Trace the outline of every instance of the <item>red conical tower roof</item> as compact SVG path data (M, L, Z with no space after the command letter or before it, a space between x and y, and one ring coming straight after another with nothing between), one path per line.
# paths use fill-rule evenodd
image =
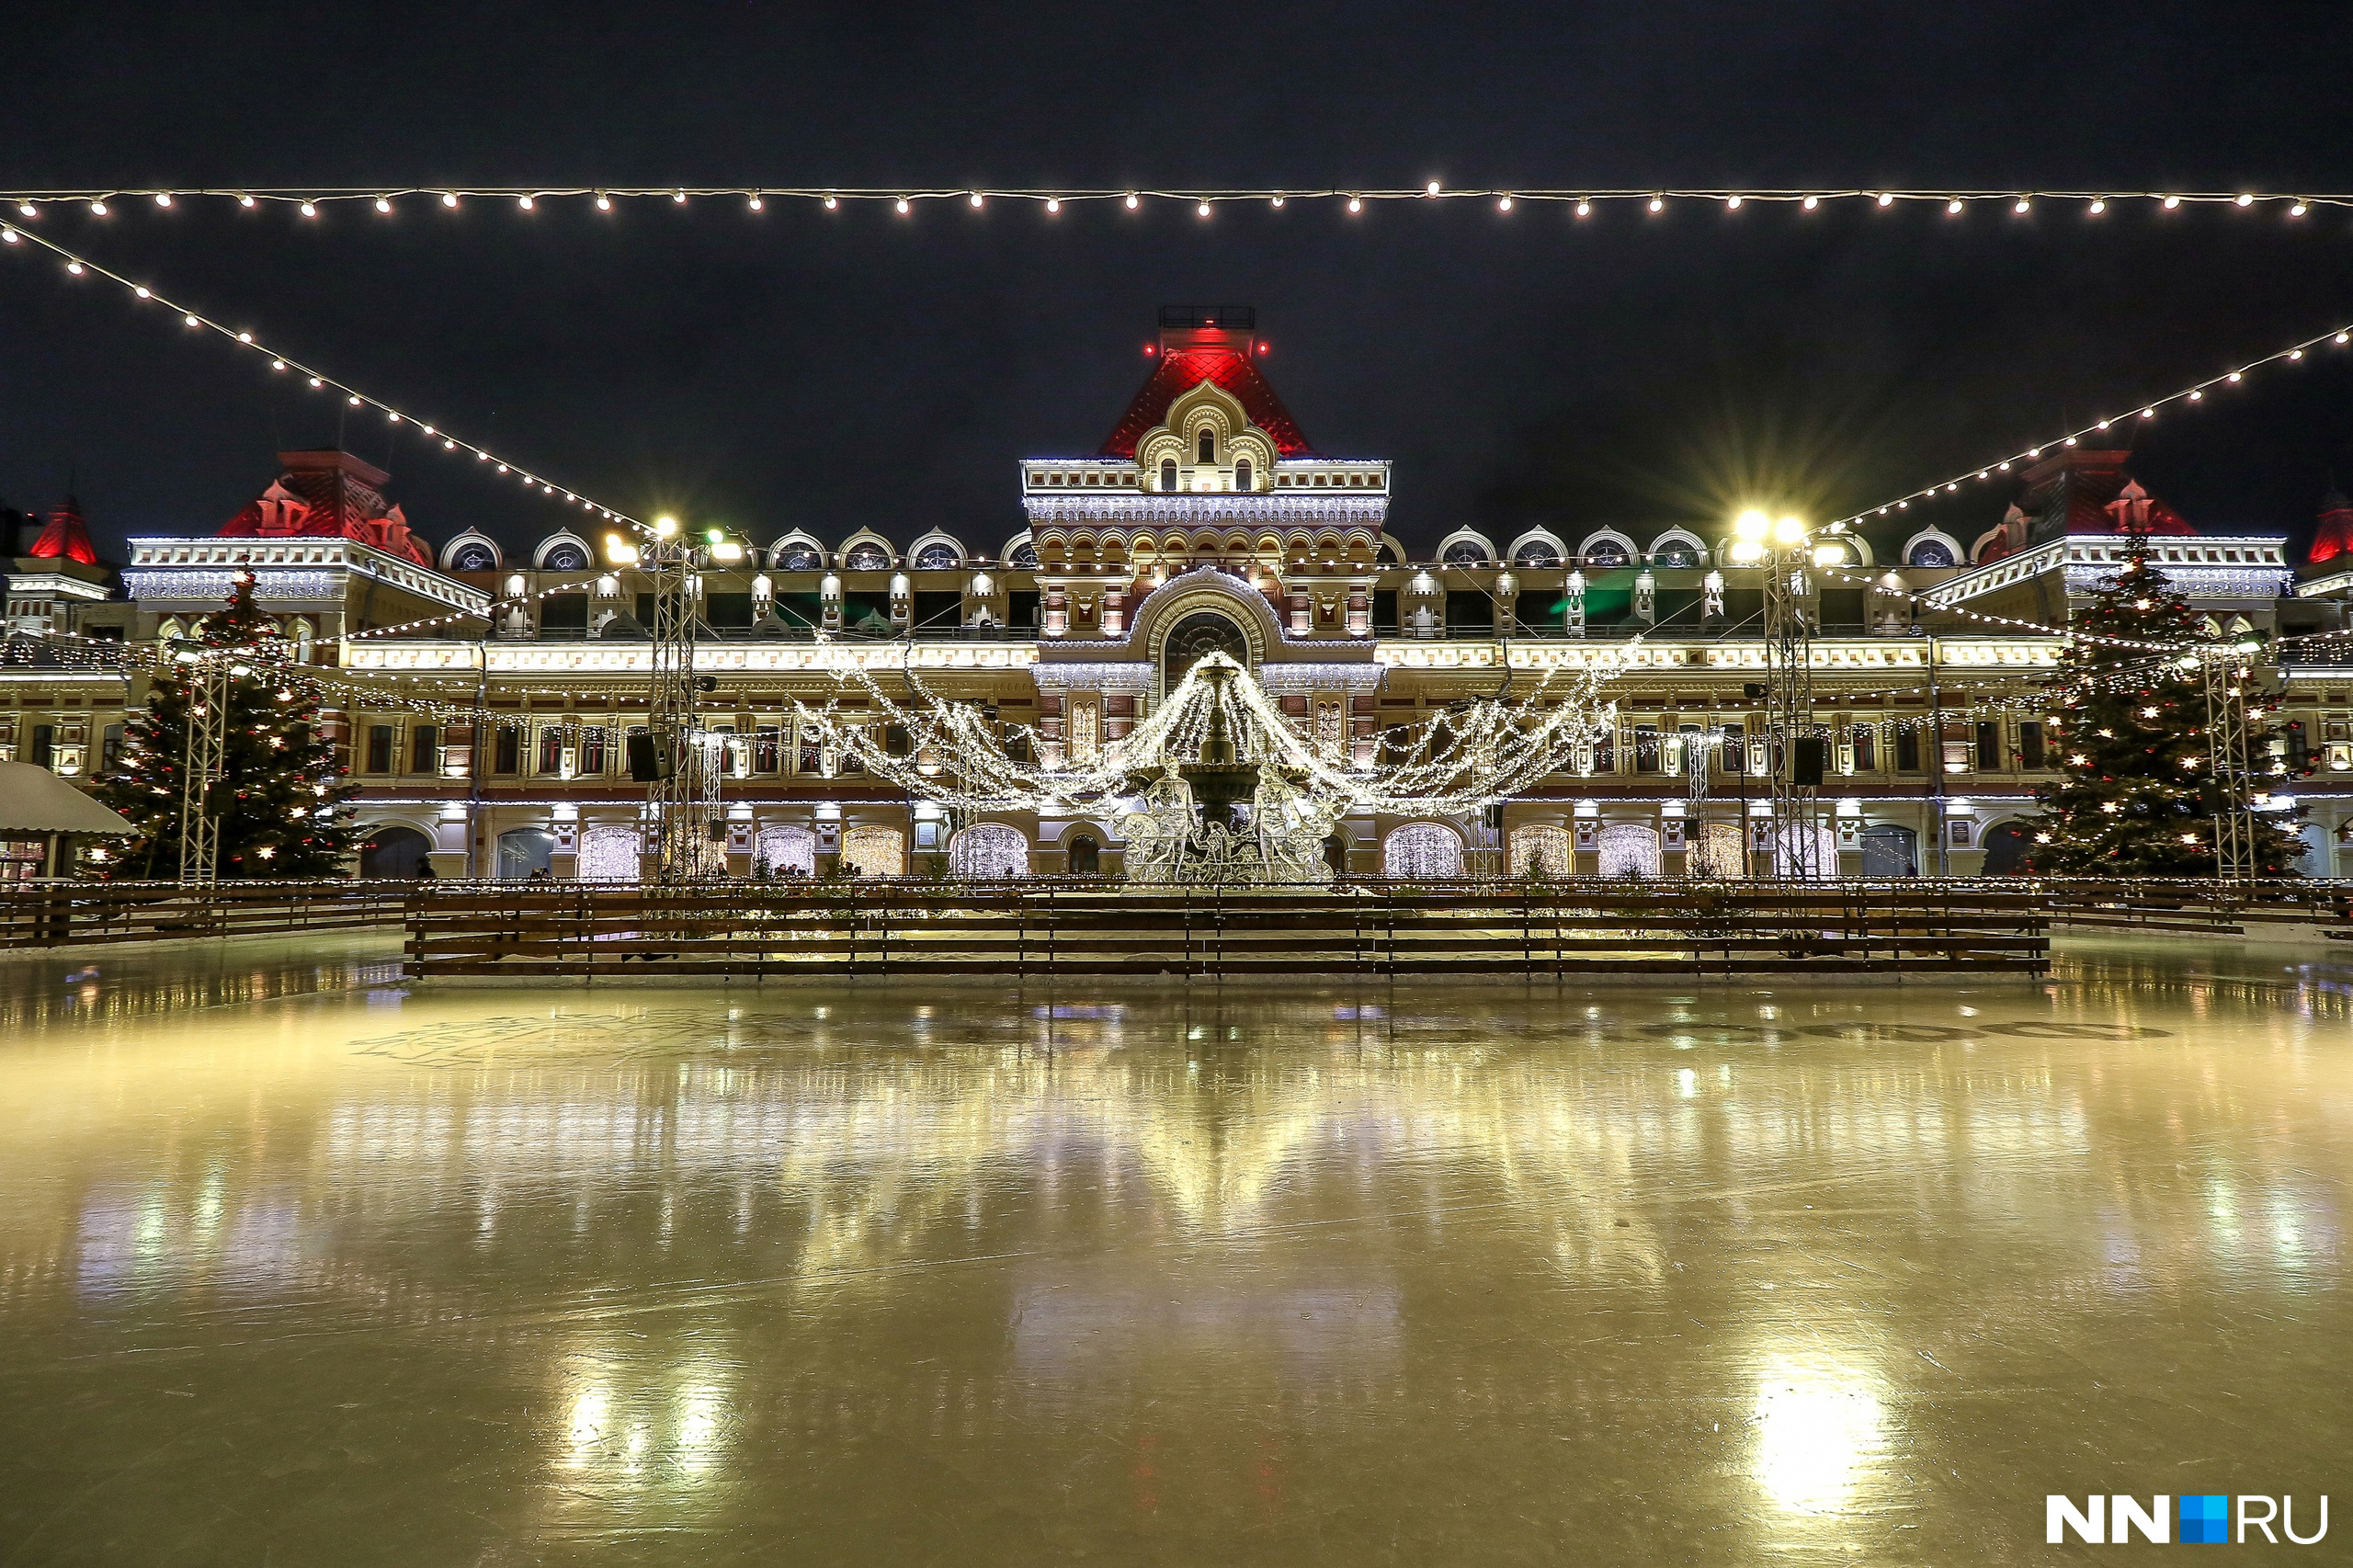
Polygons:
M1255 312L1247 307L1163 307L1154 369L1101 448L1097 456L1132 460L1140 437L1165 421L1170 404L1202 381L1212 381L1239 401L1251 423L1266 432L1282 458L1314 455L1307 439L1254 360L1263 347L1255 338Z
M2316 533L2307 557L2307 563L2316 565L2341 556L2353 556L2353 505L2340 493L2333 490L2322 500Z
M69 494L62 506L52 513L45 528L30 548L29 556L38 559L68 559L85 565L97 565L99 560L89 536L76 499Z

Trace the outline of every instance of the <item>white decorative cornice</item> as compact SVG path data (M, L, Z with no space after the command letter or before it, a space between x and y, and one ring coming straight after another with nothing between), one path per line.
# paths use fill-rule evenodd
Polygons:
M256 575L258 598L289 598L293 583L335 583L327 597L339 595L345 576L356 575L381 582L464 611L479 612L489 608L488 595L435 570L349 539L297 537L276 539L208 537L200 539L134 539L130 540L131 562L122 575L131 597L177 600L225 598L231 569L250 569ZM218 579L218 590L193 585ZM294 569L310 569L310 576L301 578ZM306 594L320 591L304 585L299 591ZM272 593L273 579L279 580L278 592Z

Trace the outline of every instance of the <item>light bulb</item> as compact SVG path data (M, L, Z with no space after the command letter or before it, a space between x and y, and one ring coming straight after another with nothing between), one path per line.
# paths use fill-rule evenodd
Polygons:
M2016 201L2013 211L2023 216L2030 210L2030 201L2022 196Z
M905 215L910 211L911 206L908 199L903 197L897 199L895 203L895 210L901 215Z
M317 211L315 205L306 200L301 204L300 210L301 215L307 219L315 218Z
M1663 210L1664 202L1662 198L1655 196L1648 202L1648 210L1654 214Z
M1813 210L1819 206L1819 197L1809 193L1803 199L1802 205L1804 210Z
M1426 187L1426 195L1435 197L1438 195L1440 190L1440 184L1436 181L1430 181Z
M1586 218L1590 216L1592 210L1590 200L1580 199L1575 208L1575 215L1580 218Z
M533 210L535 205L534 196L527 193L518 197L518 206L526 211Z
M1197 206L1197 216L1205 220L1211 216L1211 206L1209 202L1203 201Z
M26 218L34 218L39 215L38 210L32 202L27 201L19 204L19 213ZM247 197L244 200L244 205L251 205L251 199Z
M1360 198L1351 195L1347 207L1348 211L1353 214L1361 211L1362 205Z
M250 345L254 340L250 332L241 331L236 335L239 343Z
M764 210L764 199L756 193L748 198L747 204L748 210L756 212Z
M456 208L459 204L459 199L456 193L444 191L440 199L443 205L448 208Z
M1125 199L1125 206L1131 210L1137 209L1140 203L1138 195L1133 192L1130 192Z
M1742 205L1742 199L1738 194L1728 196L1726 202L1727 210L1736 210Z
M1949 215L1960 215L1963 210L1963 204L1960 199L1956 199L1948 202L1947 211Z
M1279 194L1271 197L1271 205L1276 208L1281 208L1285 203L1285 197Z
M2089 205L2088 211L2095 216L2104 213L2107 204L2104 199L2095 199Z
M378 213L389 214L392 210L391 201L387 198L381 196L375 199L373 205Z
M108 215L108 208L103 200L93 200L90 204L90 210L94 215L102 217Z
M199 326L201 323L199 317L191 312L184 316L186 324L191 327Z
M1513 198L1507 194L1499 199L1498 205L1498 210L1507 212L1511 210L1514 204Z
M1802 542L1808 532L1806 526L1802 520L1794 517L1784 517L1779 521L1774 530L1776 541L1784 546L1791 546Z
M2243 209L2251 205L2254 199L2252 195L2242 193L2234 199L2235 205Z
M2290 210L2290 217L2301 217L2306 214L2308 208L2306 203L2301 199L2293 203Z
M971 193L969 199L972 207L977 209L983 206L983 193L975 191Z
M1757 541L1763 540L1769 528L1769 519L1764 512L1754 508L1740 513L1733 524L1736 537L1744 540Z
M156 205L160 207L167 208L172 205L172 196L167 192L159 192L155 193L153 199Z
M2163 199L2162 206L2168 210L2177 209L2180 203L2180 197L2173 195L2167 195Z
M1882 208L1890 207L1893 199L1893 193L1881 192L1877 198L1877 205Z
M151 291L144 286L137 286L134 290L135 296L140 299L144 300L152 297Z
M682 187L674 192L674 203L684 204L688 199L687 193Z
M837 209L837 199L829 193L824 199L824 206L828 210L834 210Z
M610 196L599 191L595 198L596 207L601 211L609 211L611 208Z
M1045 204L1045 210L1050 214L1054 214L1059 212L1061 205L1058 198L1050 198Z

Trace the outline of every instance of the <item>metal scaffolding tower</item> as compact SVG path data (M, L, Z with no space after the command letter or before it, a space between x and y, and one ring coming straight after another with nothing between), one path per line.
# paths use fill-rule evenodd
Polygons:
M674 883L695 880L711 872L710 830L718 816L722 769L702 728L699 711L699 697L713 684L695 672L696 631L701 617L701 584L696 541L675 532L648 541L639 553L642 566L653 580L654 616L648 730L657 774L648 791L648 809L657 839L657 881Z
M1813 629L1806 602L1805 545L1799 545L1767 555L1764 588L1764 624L1767 668L1767 765L1769 774L1775 876L1815 879L1824 874L1819 853L1818 801L1824 744L1814 729L1811 655ZM1811 782L1801 783L1801 742L1805 748Z
M212 794L224 774L226 712L229 673L222 657L207 651L191 655L184 651L180 656L188 660L187 710L178 826L180 882L208 884L216 881L220 825Z
M2219 800L2213 826L2217 878L2226 881L2251 881L2256 873L2256 837L2249 781L2246 688L2254 675L2253 655L2242 649L2215 650L2200 661L2206 710L2211 771Z

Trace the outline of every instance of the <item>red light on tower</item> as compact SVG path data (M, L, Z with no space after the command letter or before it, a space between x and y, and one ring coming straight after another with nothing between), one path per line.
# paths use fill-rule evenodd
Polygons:
M1142 353L1148 357L1154 356L1156 352L1156 347L1153 345L1148 344L1143 347Z

